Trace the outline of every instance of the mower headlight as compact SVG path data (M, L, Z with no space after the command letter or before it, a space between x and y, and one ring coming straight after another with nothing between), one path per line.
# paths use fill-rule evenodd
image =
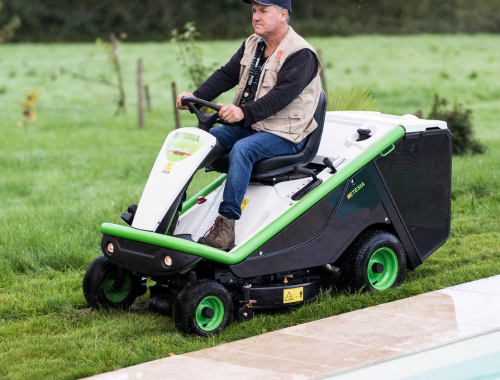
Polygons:
M114 245L110 242L109 244L108 242L107 249L107 250L109 254L113 254L114 252Z
M167 256L164 257L164 262L166 266L170 267L172 264L172 259L171 257L167 255Z

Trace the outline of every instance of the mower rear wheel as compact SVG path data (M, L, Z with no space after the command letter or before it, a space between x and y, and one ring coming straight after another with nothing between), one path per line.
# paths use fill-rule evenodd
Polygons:
M107 260L104 256L100 256L93 261L86 272L83 281L83 288L84 296L89 305L97 309L128 309L133 303L138 295L144 292L143 285L140 277L120 268L116 265Z
M223 286L215 281L209 280L196 280L188 283L180 293L174 304L174 319L176 327L182 332L190 334L196 334L202 336L207 336L215 334L219 332L230 323L233 306L230 294Z
M375 291L380 291L397 286L403 282L406 270L406 254L403 246L397 237L388 232L379 230L369 230L361 234L345 253L342 262L340 277L343 284L356 290Z

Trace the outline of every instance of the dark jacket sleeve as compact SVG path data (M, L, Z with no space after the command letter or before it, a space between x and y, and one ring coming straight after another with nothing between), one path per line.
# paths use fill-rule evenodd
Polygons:
M273 115L288 106L305 88L315 77L318 71L318 63L315 54L309 49L304 48L289 56L278 73L277 82L271 91L261 98L253 102L246 104L241 107L245 116L243 124L246 128Z
M240 66L240 62L243 56L245 48L245 41L237 52L233 56L228 63L217 70L192 94L196 97L204 100L211 101L216 98L221 94L234 88L239 82Z

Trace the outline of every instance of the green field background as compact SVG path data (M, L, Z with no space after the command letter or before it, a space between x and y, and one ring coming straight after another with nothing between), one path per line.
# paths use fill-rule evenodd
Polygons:
M89 309L82 294L81 283L86 268L100 253L100 224L104 222L121 223L120 215L130 203L137 203L157 154L166 136L174 127L171 82L176 80L178 91L193 91L177 58L177 46L167 43L120 44L119 50L126 88L127 115L114 116L117 89L99 83L87 82L64 73L64 69L115 81L113 71L103 47L93 44L44 45L30 44L0 46L0 200L0 378L19 379L74 379L176 354L182 353L393 300L500 273L499 237L500 185L499 121L500 113L500 35L421 35L417 36L362 36L339 38L311 38L310 42L322 51L328 85L360 85L373 93L381 112L402 115L422 109L427 115L436 92L452 101L457 99L473 111L473 120L477 136L488 148L486 154L453 158L452 232L449 241L415 271L408 274L405 284L398 288L375 294L348 294L334 291L301 308L272 314L261 314L248 323L234 323L217 337L203 338L180 335L170 319L145 310L146 297L140 298L131 312L96 312ZM136 61L139 57L144 60L144 82L150 86L153 110L146 113L146 126L140 130L137 125ZM204 42L205 63L216 66L225 63L243 41ZM33 87L40 93L35 120L26 131L16 125L22 119L20 102ZM190 195L211 181L216 174L199 173L190 189ZM196 119L187 112L182 112L182 126L196 126ZM219 101L230 102L233 94L225 94Z

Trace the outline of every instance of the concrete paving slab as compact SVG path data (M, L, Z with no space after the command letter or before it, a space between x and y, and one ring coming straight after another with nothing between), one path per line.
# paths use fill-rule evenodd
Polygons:
M369 308L360 313L358 311L337 316L334 320L326 319L307 324L296 326L283 330L282 333L304 336L365 347L396 351L402 353L440 344L479 333L488 329L481 326L470 325L432 319L419 316L401 315L383 312L383 307L375 311Z
M113 380L156 379L160 378L179 379L206 378L209 374L212 379L317 379L364 368L381 363L495 331L500 331L500 275L491 278L477 281L409 298L300 325L203 350L151 362L88 378L95 380Z
M319 366L326 366L334 370L342 370L370 361L378 361L384 358L393 356L397 353L387 349L324 339L320 337L310 337L290 334L279 331L219 346L223 349L235 350L244 353L249 353L261 355L273 358L275 363L285 360L290 360L312 364ZM319 377L320 373L314 375Z
M187 356L212 360L222 364L227 363L276 372L290 378L294 376L301 378L308 379L325 375L332 373L333 367L323 364L312 363L303 361L301 357L292 357L291 355L287 358L278 358L261 354L257 354L239 351L226 348L221 348L217 347L187 354Z
M307 377L298 375L292 377L274 372L227 363L222 365L218 362L212 360L201 358L194 358L184 355L179 355L130 367L107 373L91 377L88 379L111 380L148 380L167 379L172 380L195 379L265 379L280 380L291 379L298 380L307 379Z

